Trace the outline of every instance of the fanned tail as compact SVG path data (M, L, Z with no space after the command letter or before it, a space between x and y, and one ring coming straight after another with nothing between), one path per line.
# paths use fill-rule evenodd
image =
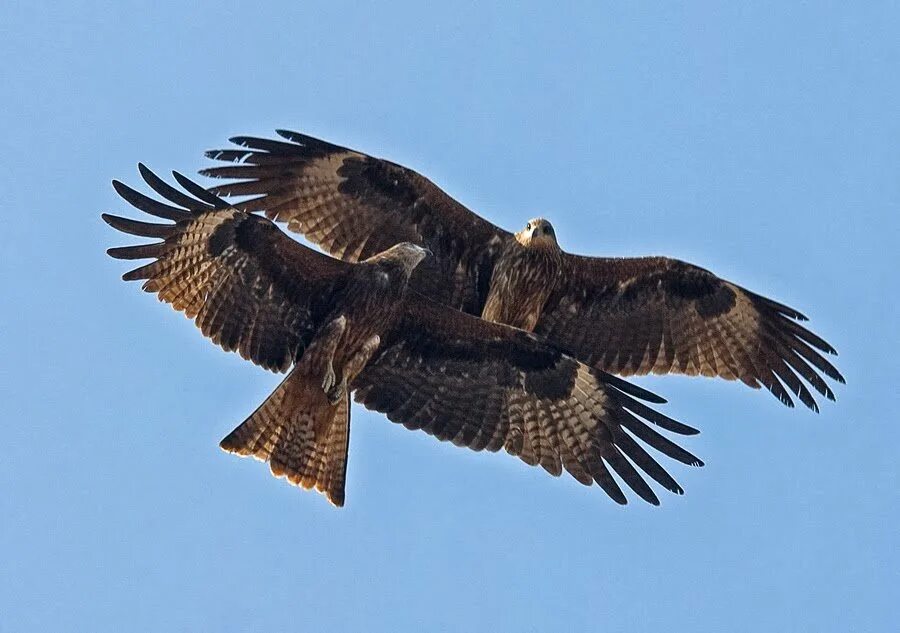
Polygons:
M336 506L343 506L345 497L345 481L349 433L349 395L345 395L334 407L329 403L319 383L308 375L295 368L257 410L223 439L219 444L223 450L242 456L252 456L263 461L268 461L273 475L309 489L314 487L321 492Z

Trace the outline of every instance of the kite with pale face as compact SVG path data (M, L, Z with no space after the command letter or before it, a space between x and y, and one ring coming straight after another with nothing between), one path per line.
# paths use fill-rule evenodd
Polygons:
M765 387L783 403L793 407L792 394L812 410L819 410L809 387L831 401L835 397L824 377L843 383L843 377L825 356L836 352L827 342L798 323L807 319L795 309L754 293L694 265L666 257L612 258L579 256L561 250L550 222L540 218L531 221L515 235L474 214L423 176L403 166L295 132L278 131L285 141L245 137L231 139L242 148L208 151L208 157L237 164L206 168L202 174L232 180L210 189L221 196L253 196L234 203L245 212L262 212L301 234L328 253L347 261L360 261L396 243L406 241L427 247L435 254L411 275L410 286L434 300L483 318L535 332L561 350L589 366L624 376L647 373L701 375L741 381L752 388Z

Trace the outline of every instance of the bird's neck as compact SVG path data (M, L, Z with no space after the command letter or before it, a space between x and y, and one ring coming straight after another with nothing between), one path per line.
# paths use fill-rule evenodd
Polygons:
M562 252L558 245L555 241L547 239L532 240L524 244L519 243L519 247L514 249L516 251L515 255L523 259L548 268L552 270L558 267L562 261Z

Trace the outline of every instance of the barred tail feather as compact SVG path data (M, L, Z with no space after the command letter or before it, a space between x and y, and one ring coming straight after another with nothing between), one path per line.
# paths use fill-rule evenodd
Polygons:
M268 461L273 475L286 478L290 483L309 489L314 487L325 495L331 503L339 507L344 505L345 481L349 435L349 396L345 396L337 405L332 406L328 401L319 383L308 375L294 369L256 411L222 440L219 445L223 450L242 456L252 456L263 461Z

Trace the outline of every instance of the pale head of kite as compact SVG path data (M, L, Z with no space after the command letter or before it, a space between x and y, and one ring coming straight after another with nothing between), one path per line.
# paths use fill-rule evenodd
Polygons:
M410 242L401 242L388 249L381 254L401 263L407 274L411 274L412 272L425 257L433 255L431 250Z
M543 218L533 218L527 223L524 229L515 234L517 241L524 246L528 247L547 248L559 249L554 229L550 222Z

